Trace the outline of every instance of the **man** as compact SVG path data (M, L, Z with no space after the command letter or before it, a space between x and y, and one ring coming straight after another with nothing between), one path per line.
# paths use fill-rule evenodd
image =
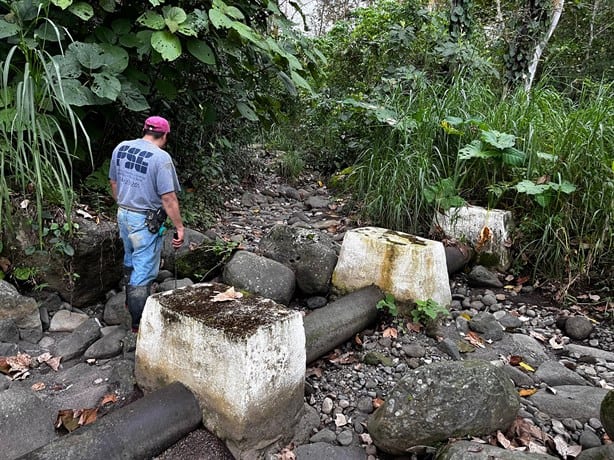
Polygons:
M150 294L151 285L158 275L163 244L162 236L150 219L157 210L163 222L166 213L173 223L176 231L171 245L178 249L184 242L184 229L177 196L180 187L175 168L170 155L164 150L170 131L170 126L167 120L158 116L152 116L145 121L142 138L122 142L114 149L110 166L109 176L113 197L118 204L117 221L125 252L124 259L124 269L125 279L129 280L126 287L126 303L132 317L132 331L137 331L146 300Z

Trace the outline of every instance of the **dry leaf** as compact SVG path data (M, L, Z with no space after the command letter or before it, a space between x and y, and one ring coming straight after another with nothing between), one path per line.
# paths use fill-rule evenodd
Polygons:
M478 239L475 248L476 252L480 252L480 251L484 246L492 237L492 233L489 227L485 226L480 230Z
M474 347L479 348L485 348L485 346L483 343L483 339L476 334L475 332L471 331L470 330L465 337L465 339L471 343Z
M90 424L96 421L97 417L98 408L92 408L88 409L83 409L79 411L75 411L75 416L79 415L79 425L81 426Z
M498 430L496 435L498 443L505 449L509 449L511 447L511 443L505 436L502 432Z
M280 454L277 455L278 460L296 460L296 456L294 452L288 448L285 448L281 450Z
M423 326L419 323L408 322L407 325L408 330L416 333L420 333L420 330L421 332Z
M77 209L76 212L77 214L82 216L83 217L87 219L93 219L93 216L85 211L80 209Z
M353 352L348 352L341 355L338 355L334 358L329 360L332 362L338 364L349 364L359 362Z
M0 270L1 270L6 273L9 269L11 265L11 264L10 260L4 257L0 257Z
M518 355L511 355L508 359L510 365L514 366L518 366L521 361L522 363L522 357Z
M58 415L56 419L55 428L57 429L63 426L65 428L70 432L76 430L79 426L78 419L74 417L74 412L71 408L67 410L62 410L58 411Z
M317 367L306 368L306 377L309 377L314 376L318 378L321 378L323 374L323 372L321 368Z
M545 343L547 340L545 336L539 333L534 331L530 331L529 335L540 341Z
M398 334L397 328L389 327L383 331L383 337L388 337L397 338Z
M377 397L373 399L373 407L376 409L380 407L384 404L384 400L383 400L380 398Z
M104 396L100 404L100 406L104 406L104 405L109 403L113 403L117 402L117 396L113 393L111 393Z
M355 335L355 340L354 340L357 345L362 345L363 343L358 334Z
M44 382L37 382L31 386L31 389L34 391L39 391L43 390L46 386Z
M535 372L535 369L533 368L529 365L523 362L520 362L518 365L518 366L527 371L531 372Z
M530 388L526 389L520 389L518 393L522 397L530 396L534 394L538 391L536 388Z
M219 293L212 297L211 301L214 302L232 301L243 297L243 293L236 291L232 286L223 293Z

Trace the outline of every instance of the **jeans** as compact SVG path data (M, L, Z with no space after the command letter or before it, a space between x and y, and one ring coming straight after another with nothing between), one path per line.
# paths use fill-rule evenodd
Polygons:
M151 284L157 277L159 269L161 257L163 238L149 231L145 222L145 215L122 208L118 208L117 219L120 237L122 239L125 253L123 263L125 267L133 269L130 278L129 284L133 286L142 286Z

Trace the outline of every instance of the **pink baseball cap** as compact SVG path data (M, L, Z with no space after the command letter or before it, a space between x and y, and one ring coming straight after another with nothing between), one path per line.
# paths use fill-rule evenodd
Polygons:
M152 116L147 118L144 124L144 128L143 129L149 132L164 133L170 133L170 124L166 119L159 116Z

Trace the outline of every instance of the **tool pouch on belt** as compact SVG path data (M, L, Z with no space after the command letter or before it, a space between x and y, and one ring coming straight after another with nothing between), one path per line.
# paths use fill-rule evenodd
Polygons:
M164 223L166 221L167 215L162 207L154 211L150 209L147 213L145 221L147 225L147 227L150 232L155 234L158 233L161 227Z

